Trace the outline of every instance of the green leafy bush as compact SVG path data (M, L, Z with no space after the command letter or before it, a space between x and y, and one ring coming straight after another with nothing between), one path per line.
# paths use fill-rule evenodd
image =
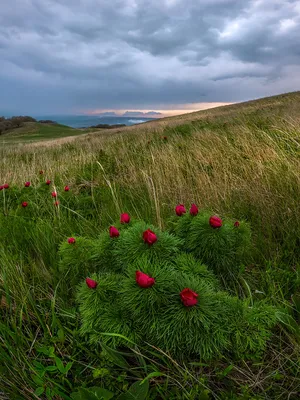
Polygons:
M193 217L188 215L180 217L176 228L180 238L151 226L150 242L145 241L145 232L150 227L144 222L137 222L121 231L119 237L111 238L104 232L102 247L94 240L100 250L97 254L98 259L105 258L105 267L98 265L97 274L92 275L93 286L82 283L77 294L82 320L81 332L93 344L108 344L113 348L125 345L129 346L144 340L180 359L196 355L204 360L209 360L219 358L228 353L247 357L252 354L261 355L276 323L276 309L264 303L256 303L250 307L247 302L220 290L218 274L231 269L234 274L239 262L245 256L250 237L249 228L245 223L235 227L232 222L227 222L217 229L213 229L208 222L208 213ZM193 256L206 260L212 271ZM184 226L185 237L177 227ZM72 257L68 262L72 265Z

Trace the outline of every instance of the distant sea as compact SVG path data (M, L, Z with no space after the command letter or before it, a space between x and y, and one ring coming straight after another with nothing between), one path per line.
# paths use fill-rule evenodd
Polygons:
M67 116L57 115L51 116L32 116L38 120L52 120L57 122L57 123L69 126L73 128L77 128L86 127L102 124L114 125L117 124L124 124L129 126L153 120L153 118L133 117L125 117L105 116L101 117L95 116Z

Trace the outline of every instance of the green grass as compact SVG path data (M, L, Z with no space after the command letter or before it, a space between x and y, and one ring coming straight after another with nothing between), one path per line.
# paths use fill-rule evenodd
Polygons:
M99 132L71 139L66 137L83 132L60 126L32 126L13 134L0 136L0 184L7 182L11 185L10 192L0 191L0 315L0 390L11 399L67 398L80 387L102 386L117 395L126 392L133 383L149 377L149 399L298 399L300 388L299 312L300 272L300 118L299 114L300 92L289 94L152 122L134 127ZM132 351L121 349L116 353L106 348L96 349L79 335L80 319L68 278L59 268L59 245L72 235L95 238L118 218L119 212L127 212L137 219L141 218L163 229L173 228L169 222L177 203L193 203L220 215L248 221L252 226L254 245L251 261L243 266L243 277L235 294L250 301L260 299L288 311L291 317L276 328L263 358L238 359L228 356L217 362L204 363L198 359L187 359L180 363L150 343L132 347ZM49 193L56 188L61 204L57 210ZM21 210L20 201L30 201L29 209ZM53 180L51 189L42 183L47 179ZM22 188L29 179L34 188ZM70 184L71 191L65 195L63 187Z
M64 125L58 124L44 124L32 122L27 122L22 127L9 131L4 134L0 136L0 141L1 145L10 144L18 144L31 143L50 140L67 137L80 135L86 132L72 128Z

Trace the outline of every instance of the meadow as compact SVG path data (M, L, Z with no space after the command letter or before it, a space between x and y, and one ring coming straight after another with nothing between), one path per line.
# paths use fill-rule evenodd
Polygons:
M203 399L298 399L300 395L300 232L300 93L296 92L166 119L129 127L85 134L57 126L54 134L46 127L38 134L22 132L21 136L5 134L1 136L0 159L0 185L10 185L0 191L0 295L1 301L0 344L0 398L7 399ZM174 251L183 253L186 249L208 265L201 272L207 281L217 282L219 296L255 308L257 304L266 304L265 309L276 309L276 322L264 339L262 347L236 351L235 346L213 352L210 344L200 352L178 351L174 341L157 340L155 335L140 339L135 326L126 335L112 325L91 341L88 330L83 332L84 310L94 309L81 301L91 295L85 283L86 275L100 281L99 270L107 265L119 264L112 281L123 280L123 266L134 264L135 236L129 236L136 228L138 237L150 225L159 238L148 253L136 255L150 276L154 273L149 263L160 265L172 274L174 263L188 275L194 267L192 258L181 266L170 260ZM219 215L225 222L221 230L209 231L215 235L228 226L228 235L218 242L213 242L217 236L196 238L194 248L186 238L190 232L183 222L191 223L189 211L192 202L198 206L198 218L201 230L210 215ZM234 220L251 229L251 244L247 244L247 256L237 260L237 251L226 259L230 246L235 245L233 228ZM105 246L108 229L113 224L120 232L120 249L113 250L113 258ZM128 213L133 221L129 228L120 223L121 213ZM135 303L125 292L125 288L137 289L124 282L124 299L129 309ZM187 212L179 217L174 210L178 204L184 204ZM243 340L250 341L253 331L247 328L243 333ZM200 288L210 296L212 283ZM152 328L143 319L138 322L150 332ZM199 243L207 243L199 255ZM121 242L123 232L129 243ZM75 238L74 246L68 242L68 238ZM105 280L107 288L114 283ZM167 251L169 259L161 258ZM174 306L183 307L179 300ZM159 243L166 244L157 251Z

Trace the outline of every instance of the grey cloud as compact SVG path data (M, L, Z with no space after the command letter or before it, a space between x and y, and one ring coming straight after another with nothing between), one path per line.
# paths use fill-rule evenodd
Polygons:
M12 0L1 5L0 22L0 112L38 113L68 112L96 108L154 108L159 104L179 104L205 101L237 101L296 89L300 79L300 51L299 47L300 27L300 1L276 0L201 0L63 0Z

